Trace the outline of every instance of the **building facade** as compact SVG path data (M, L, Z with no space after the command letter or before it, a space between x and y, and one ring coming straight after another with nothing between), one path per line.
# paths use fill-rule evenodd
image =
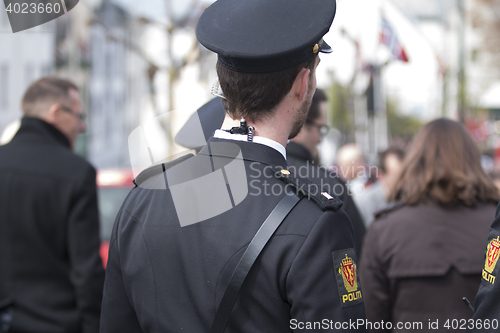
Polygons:
M49 22L22 32L12 33L6 11L2 9L0 11L0 133L2 133L5 127L10 123L21 118L21 100L24 92L30 83L42 77L54 73L55 45L56 36L54 20Z

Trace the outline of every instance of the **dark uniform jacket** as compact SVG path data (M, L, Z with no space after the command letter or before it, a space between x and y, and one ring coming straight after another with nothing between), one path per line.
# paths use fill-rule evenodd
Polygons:
M361 254L361 250L365 233L365 226L358 210L352 198L349 194L346 184L335 174L317 165L309 151L304 146L292 141L287 144L286 150L287 154L287 162L290 168L295 170L301 176L308 178L318 184L332 194L336 195L343 203L342 208L349 217L353 226L355 246L358 254Z
M423 328L397 329L394 325L394 331L407 332L434 331L438 332L463 331L453 320L464 321L472 318L472 311L461 301L464 296L472 301L480 282L481 270L484 264L483 253L491 217L495 209L495 205L479 203L474 209L460 205L448 208L435 204L408 206L397 205L378 214L366 235L360 267L360 274L365 300L368 321L379 322L383 320L395 323L419 322L423 324ZM429 320L434 323L438 319L437 329L429 329Z
M71 151L68 139L53 126L39 119L25 117L17 134L9 144L0 147L0 245L0 309L10 306L13 314L10 332L98 332L104 272L99 254L99 226L96 193L95 171L89 163Z
M263 222L283 197L286 190L293 191L294 187L275 176L275 165L286 169L286 161L278 151L260 144L217 139L211 139L198 155L172 167L160 165L160 172L138 183L124 203L117 217L111 239L101 319L101 332L208 332L231 275L247 246ZM356 263L351 223L335 198L328 208L304 197L285 219L254 264L241 289L225 332L290 332L311 322L323 323L326 327L325 332L336 331L333 321L341 323L364 318L364 308L356 273L353 272L355 291L347 294L340 272L334 269L347 257Z
M499 274L500 263L498 263L500 242L500 204L496 211L496 217L490 228L485 251L483 256L482 265L482 276L480 286L474 302L475 310L473 320L467 326L469 332L497 332L500 327L500 281L498 280Z

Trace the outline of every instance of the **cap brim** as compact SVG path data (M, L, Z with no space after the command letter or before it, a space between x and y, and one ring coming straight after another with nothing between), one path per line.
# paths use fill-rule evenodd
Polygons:
M332 53L333 51L333 50L330 46L330 45L326 43L327 42L323 40L320 47L319 52L324 53Z

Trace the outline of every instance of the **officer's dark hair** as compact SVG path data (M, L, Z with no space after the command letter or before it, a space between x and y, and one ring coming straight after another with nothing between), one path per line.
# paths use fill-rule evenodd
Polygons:
M325 102L327 101L327 97L325 93L320 89L316 89L315 94L314 94L312 99L311 104L306 121L306 124L314 124L315 120L320 117L320 110L319 106L321 102Z
M498 204L500 197L499 192L489 177L483 170L481 164L481 155L478 148L470 135L461 123L449 119L441 118L427 124L420 129L411 145L403 162L401 174L395 184L391 199L410 205L433 202L446 206L460 204L472 207L478 202Z
M226 110L233 119L239 119L243 118L254 122L258 120L264 119L268 116L272 115L276 107L291 89L294 82L297 76L303 68L310 69L311 73L308 79L311 79L313 73L317 54L309 60L294 67L280 71L268 73L244 73L234 71L225 67L218 61L216 67L220 85L224 95L223 103Z
M22 99L22 111L25 116L39 116L46 112L51 105L57 103L64 103L68 101L69 97L69 91L72 90L78 91L77 86L71 82L71 81L55 77L44 77L31 84L26 91Z
M379 169L383 171L385 174L387 171L386 160L388 156L393 155L397 157L400 162L404 161L405 152L404 150L400 148L395 146L391 146L378 154L378 161L379 161L378 165Z

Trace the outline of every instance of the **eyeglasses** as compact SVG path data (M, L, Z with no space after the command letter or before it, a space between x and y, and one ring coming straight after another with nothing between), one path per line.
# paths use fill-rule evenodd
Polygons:
M326 136L330 130L329 126L327 125L321 125L313 123L307 123L306 121L306 125L307 125L318 128L319 131L321 136Z
M60 109L77 117L80 122L85 122L86 116L86 115L82 113L78 113L69 108L64 106L60 106Z

